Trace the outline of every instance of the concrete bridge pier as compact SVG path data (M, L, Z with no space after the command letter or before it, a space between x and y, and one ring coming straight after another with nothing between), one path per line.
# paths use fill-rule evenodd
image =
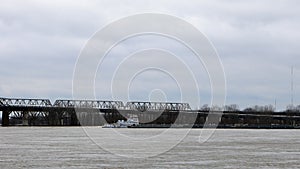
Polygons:
M10 112L6 110L5 110L3 111L2 112L2 126L9 126L9 116Z
M26 111L25 111L21 114L23 114L22 119L22 125L27 126L30 124L28 123L29 113Z
M59 118L59 114L55 111L49 111L48 118L49 121L48 122L49 125L52 126L57 126L61 125L61 119Z

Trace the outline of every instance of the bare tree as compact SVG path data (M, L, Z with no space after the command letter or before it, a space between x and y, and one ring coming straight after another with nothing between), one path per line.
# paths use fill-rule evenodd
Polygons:
M239 111L239 108L237 104L232 104L230 105L226 105L224 109L226 111Z
M210 111L210 108L208 104L204 104L201 108L200 110L205 111Z
M274 112L275 110L274 106L272 105L267 105L263 106L255 105L256 106L246 108L245 110L244 108L244 111L249 112Z
M222 111L223 108L217 105L212 105L210 110L213 111Z
M295 106L290 104L290 105L287 106L286 111L289 112L295 112L296 111L296 107Z

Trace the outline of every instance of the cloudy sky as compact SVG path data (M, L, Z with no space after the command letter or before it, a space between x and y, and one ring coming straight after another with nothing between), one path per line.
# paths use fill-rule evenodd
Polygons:
M263 0L241 1L228 0L186 1L120 1L109 0L105 1L33 1L1 0L0 15L0 97L18 97L49 98L53 100L60 98L72 98L72 83L74 67L81 50L93 34L111 22L130 15L142 13L155 13L168 14L181 18L193 25L208 37L216 49L223 65L227 84L227 93L226 104L236 103L242 108L253 105L260 105L273 104L277 100L277 109L284 109L286 105L290 104L291 96L291 66L294 66L294 96L295 104L300 104L300 18L300 0ZM172 51L184 60L193 61L186 58L189 52L179 47L176 43L162 37L148 36L142 36L125 42L117 47L110 53L111 57L106 60L106 64L100 68L95 80L97 98L106 99L110 97L107 89L105 77L110 75L113 70L109 69L110 65L115 65L113 58L121 58L135 50L154 47ZM128 88L132 94L131 99L141 100L148 99L149 91L156 96L162 97L162 93L158 89L164 90L167 100L174 101L179 100L178 87L171 82L175 79L159 74L146 72L143 76L137 76L135 82ZM200 87L201 104L210 103L210 95L209 80L203 68L190 64L192 70L199 71L195 75ZM166 64L171 68L173 64Z

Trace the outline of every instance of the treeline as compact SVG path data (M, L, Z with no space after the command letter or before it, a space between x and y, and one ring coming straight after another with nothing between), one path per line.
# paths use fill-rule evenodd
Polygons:
M255 105L251 107L248 107L244 109L240 109L238 105L236 104L226 105L222 107L215 105L209 106L208 104L204 104L200 109L202 111L229 111L236 112L240 111L249 112L275 112L275 107L272 105L265 105L263 106ZM286 108L285 112L300 112L300 105L295 106L293 105L288 105Z

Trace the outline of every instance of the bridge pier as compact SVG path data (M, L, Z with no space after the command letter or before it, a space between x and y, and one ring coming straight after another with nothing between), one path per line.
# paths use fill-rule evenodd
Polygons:
M10 112L6 110L5 110L3 111L2 112L2 126L9 126L9 116Z
M57 126L61 125L61 119L59 117L57 112L55 111L49 111L48 120L49 120L48 123L50 126Z
M80 125L80 124L75 112L72 112L71 115L71 119L70 123L72 123L69 125L76 126Z
M22 118L22 125L24 126L28 126L29 125L28 121L29 113L26 111L25 111L21 114L23 115Z

